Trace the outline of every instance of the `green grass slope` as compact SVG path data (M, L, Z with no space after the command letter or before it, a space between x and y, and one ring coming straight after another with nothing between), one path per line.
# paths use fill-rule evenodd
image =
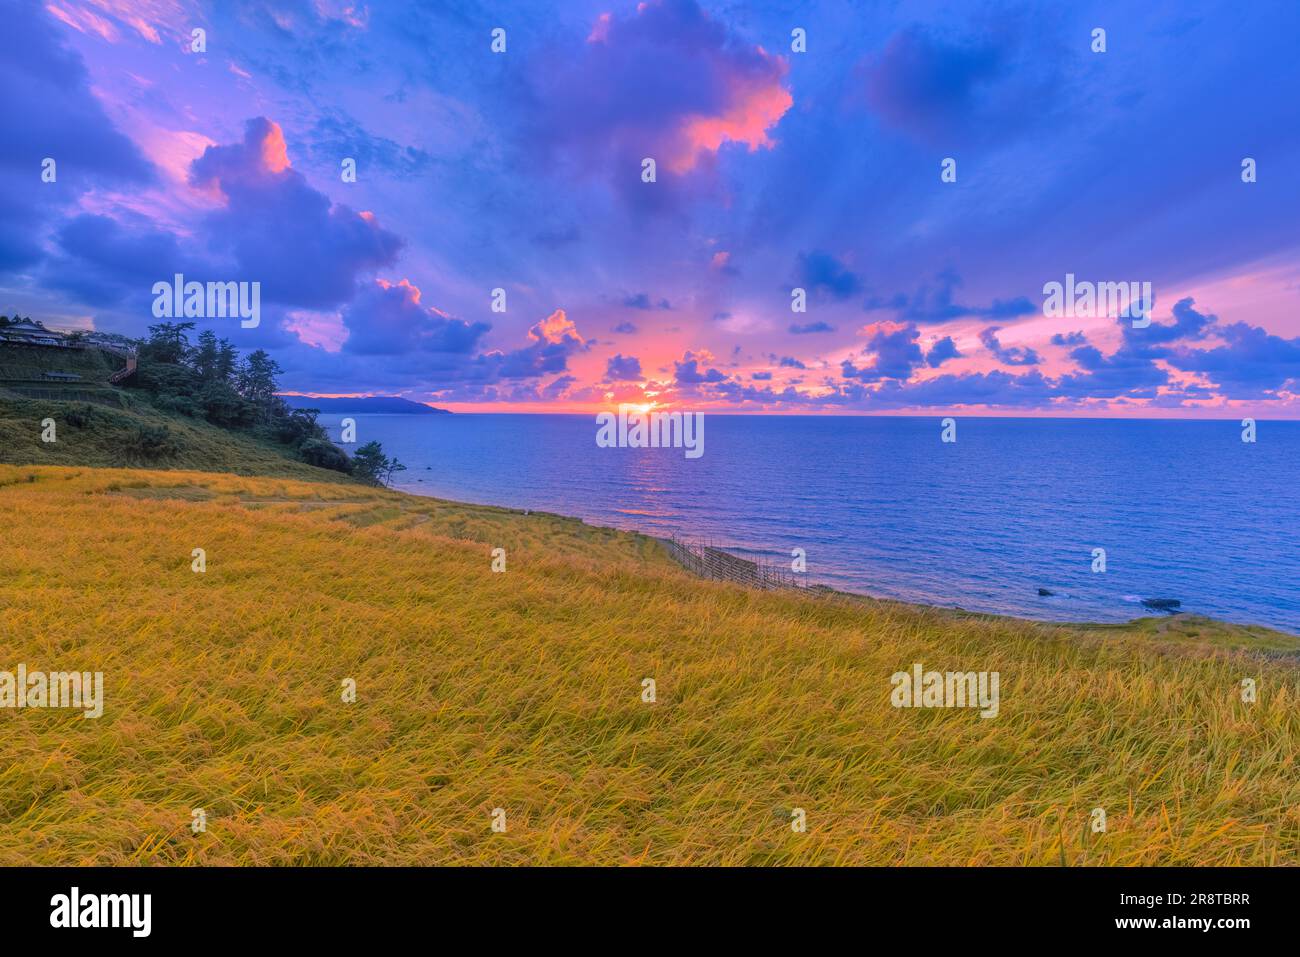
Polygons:
M126 390L104 389L104 400L122 403L120 409L98 403L23 398L0 388L0 463L95 466L99 467L202 470L237 474L294 477L312 481L353 483L345 475L299 462L284 446L260 440L251 435L223 429L193 418L165 414ZM164 427L168 432L164 449L151 449L141 435ZM56 424L56 442L42 442L42 420L52 418Z
M19 380L42 382L45 372L62 372L80 375L85 384L105 384L112 373L123 366L123 361L95 349L56 348L7 344L0 346L0 381Z

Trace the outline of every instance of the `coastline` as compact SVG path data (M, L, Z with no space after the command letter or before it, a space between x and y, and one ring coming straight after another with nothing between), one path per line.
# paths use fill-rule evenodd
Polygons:
M868 602L978 619L1015 621L1037 626L1084 630L1098 633L1117 632L1136 629L1148 634L1195 638L1203 634L1218 641L1240 634L1250 638L1244 646L1275 653L1300 655L1300 635L1265 625L1232 622L1189 611L1164 612L1149 608L1150 614L1135 616L1124 621L1101 621L1042 619L1001 611L984 611L930 601L916 601L837 588L816 581L784 589L791 594L812 598ZM711 576L697 574L677 557L673 546L683 542L636 528L623 528L591 522L584 517L543 509L527 509L487 502L462 501L419 492L406 487L394 487L391 492L460 506L495 509L523 517L536 516L577 523L589 528L617 534L628 534L655 542L681 567L701 581L729 581L742 587L761 587L756 585L745 586L744 574ZM745 564L755 564L731 552L728 546L709 546Z
M1287 464L1300 448L1300 432L1279 426L1266 445L1252 448L1212 422L1181 423L964 419L961 442L943 447L937 424L912 418L855 418L829 424L806 418L725 416L709 420L709 451L697 461L673 454L599 449L590 420L571 416L477 415L473 416L360 418L363 437L376 439L408 466L397 485L412 493L575 515L597 524L725 547L746 559L788 564L794 547L805 550L809 577L836 590L1050 621L1121 622L1145 615L1142 599L1176 599L1191 613L1300 634L1300 586L1274 568L1300 560L1300 547L1284 532L1300 499L1285 481ZM1165 472L1172 463L1198 461L1194 476L1170 489ZM1093 565L1099 545L1108 555L1103 575Z
M1240 631L1268 644L1277 640L1267 636L1279 636L1300 650L1300 635L1267 625L1233 622L1190 611L1165 612L1148 608L1149 614L1139 614L1122 621L1097 621L1036 618L1005 611L985 611L932 601L911 600L839 588L814 581L789 589L794 593L810 597L861 600L975 617L1019 621L1038 625L1102 631L1136 627L1149 622L1152 634L1206 630L1218 634ZM673 555L674 537L657 535L640 528L626 528L590 522L584 517L543 509L527 509L487 502L462 501L416 491L405 484L391 490L400 494L472 507L499 509L521 516L538 515L580 523L589 528L634 535L658 542L668 554ZM708 546L727 553L737 561L749 564L750 560L736 554L726 545ZM695 576L703 580L722 580L726 577ZM743 585L742 575L732 579ZM678 565L690 571L689 567L674 559Z

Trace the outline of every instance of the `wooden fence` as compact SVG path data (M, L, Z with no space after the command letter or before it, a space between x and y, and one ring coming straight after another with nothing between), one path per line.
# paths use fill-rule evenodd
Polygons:
M670 556L689 571L703 578L728 581L760 589L804 588L805 580L787 567L772 563L746 560L707 543L693 543L683 541L674 537L663 542Z

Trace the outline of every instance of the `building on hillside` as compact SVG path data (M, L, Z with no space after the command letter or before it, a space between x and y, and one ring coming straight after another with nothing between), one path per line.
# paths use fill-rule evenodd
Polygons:
M81 331L70 335L45 327L40 321L24 318L0 324L0 386L11 391L38 386L85 386L97 388L107 385L118 385L136 373L138 364L138 350L129 339L111 334Z
M0 327L0 342L22 345L29 345L63 347L67 346L67 340L62 334L45 328L39 321L24 319L12 324Z

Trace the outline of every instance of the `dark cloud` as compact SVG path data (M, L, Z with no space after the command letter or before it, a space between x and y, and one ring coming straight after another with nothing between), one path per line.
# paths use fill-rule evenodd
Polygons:
M861 291L862 285L858 277L844 266L838 259L829 253L815 251L808 253L801 253L798 258L798 282L812 294L822 294L838 300L848 299Z
M791 324L788 331L793 334L806 334L827 333L835 331L835 327L823 321L818 321L802 324Z
M1260 327L1237 322L1218 328L1217 333L1224 341L1223 345L1205 350L1181 349L1168 356L1168 363L1182 371L1200 373L1213 381L1228 395L1237 398L1257 398L1264 397L1287 384L1300 382L1300 338L1286 339L1270 333Z
M845 390L844 398L866 400L870 406L884 408L923 407L927 406L944 407L964 405L983 405L1025 408L1046 406L1057 391L1037 370L1016 376L996 369L991 372L960 375L943 375L916 383L887 382L879 389L865 396L863 391Z
M1194 310L1192 299L1183 299L1174 305L1174 323L1153 322L1145 328L1134 328L1130 318L1116 319L1122 331L1121 346L1108 356L1091 344L1079 345L1068 353L1080 368L1080 372L1063 375L1058 381L1059 394L1068 398L1155 398L1158 388L1171 386L1171 379L1167 371L1157 364L1157 360L1168 359L1174 353L1170 344L1185 340L1192 341L1203 339L1217 320Z
M1040 19L1014 12L986 19L979 29L963 35L912 24L895 33L878 53L867 58L860 67L867 104L886 126L929 144L1001 141L1017 129L1031 125L1054 112L1060 90L1062 54L1044 49L1049 43ZM1031 112L1024 109L1025 102L1035 102L1037 109Z
M155 180L154 169L133 143L114 128L90 88L90 81L81 56L63 45L59 30L41 3L24 0L6 5L0 37L0 88L3 98L0 125L0 273L30 266L44 258L40 238L45 227L89 189L99 186L120 187L143 186ZM42 162L47 158L55 160L57 179L51 183L42 182Z
M195 187L217 190L225 200L225 208L208 216L204 224L210 246L233 257L237 274L227 278L262 282L263 301L316 309L334 308L352 297L359 275L393 263L403 243L397 235L379 226L375 216L332 203L327 196L309 186L302 175L290 167L281 127L262 116L248 121L242 143L210 147L191 165L190 180Z
M874 382L886 379L905 380L910 378L915 368L925 362L918 342L919 332L915 324L898 325L882 323L868 329L870 336L862 354L873 357L873 364L859 369L849 360L843 360L840 372L845 379L855 379L865 382Z
M630 294L623 299L622 303L625 307L643 310L657 309L662 310L668 310L672 308L671 303L665 298L660 298L657 302L652 300L649 294L644 292Z
M863 304L867 311L895 311L899 320L921 323L939 323L970 316L998 319L1009 319L1037 312L1040 307L1024 296L1006 300L996 299L988 306L963 305L954 301L954 293L963 281L955 271L948 269L937 274L933 282L922 283L912 295L898 293L889 298L871 297Z
M1087 344L1087 337L1080 331L1075 331L1067 334L1055 333L1050 340L1053 345L1072 347Z
M1003 347L998 339L997 334L1001 327L995 326L990 326L983 329L979 334L979 338L982 344L1001 362L1008 365L1019 366L1037 365L1042 360L1034 349L1025 347Z
M1185 298L1175 303L1171 311L1175 321L1170 324L1153 323L1145 328L1135 328L1130 320L1120 320L1125 340L1134 344L1153 345L1188 340L1202 340L1218 321L1217 316L1201 313L1194 309L1194 299Z
M575 376L566 374L559 377L540 389L540 397L545 400L558 400L564 397L569 390L577 381Z
M608 359L605 374L605 380L610 382L633 381L640 381L643 377L641 365L639 358L617 354Z
M688 350L681 361L674 361L674 381L680 386L691 386L705 384L720 383L727 380L727 375L712 367L701 373L698 367L700 358Z
M411 179L427 171L432 163L432 156L424 150L369 133L356 120L336 108L319 117L306 138L305 144L312 162L338 171L344 157L356 160L358 181L374 176L400 180Z
M474 352L488 325L466 322L420 304L419 290L405 282L394 284L379 282L358 293L356 305L343 313L351 334L341 353L332 353L295 341L275 354L285 368L284 388L306 391L357 391L380 388L389 391L423 391L425 400L468 402L540 401L549 397L535 380L548 376L566 377L568 358L591 347L560 308L528 329L526 345L511 351Z
M1107 357L1092 345L1072 349L1070 356L1084 371L1061 376L1057 383L1058 394L1075 399L1083 398L1150 397L1155 395L1157 388L1169 384L1169 375L1139 350L1123 347Z
M421 304L421 290L405 280L395 284L380 280L363 285L353 300L342 312L342 321L350 333L343 347L346 352L359 355L394 355L422 352L468 354L475 350L481 337L491 329L490 325L480 322L471 323L449 316L437 309Z
M197 264L183 258L177 239L172 233L153 228L150 223L138 221L124 223L106 216L82 214L64 223L57 232L58 252L47 266L47 285L71 294L77 301L100 307L121 305L129 301L139 308L151 300L153 283L161 280L171 282L175 273L189 271L191 279Z
M936 368L949 359L961 358L961 354L950 336L945 336L934 343L925 355L925 361L929 367Z
M723 144L734 143L753 149L770 145L768 133L793 102L783 85L786 62L731 34L721 21L712 18L693 0L647 0L628 12L600 14L585 42L552 54L551 61L537 67L532 142L546 155L563 160L587 174L607 179L627 198L639 204L666 204L673 191L672 182L710 164ZM644 156L656 159L659 182L649 189L639 180Z
M931 134L957 122L969 111L980 90L1004 72L1006 49L991 42L953 43L913 25L894 35L879 54L869 61L864 69L868 102L887 124L903 130Z
M1172 343L1204 339L1217 321L1215 317L1196 312L1191 299L1182 299L1173 307L1173 323L1152 322L1146 328L1134 328L1130 318L1116 319L1122 331L1121 345L1110 355L1103 354L1080 333L1054 336L1052 341L1057 344L1082 343L1070 350L1069 355L1081 371L1060 376L1056 384L1059 395L1068 399L1104 398L1155 399L1160 388L1171 389L1173 385L1170 374L1156 362L1173 356ZM1192 396L1184 390L1184 398Z

